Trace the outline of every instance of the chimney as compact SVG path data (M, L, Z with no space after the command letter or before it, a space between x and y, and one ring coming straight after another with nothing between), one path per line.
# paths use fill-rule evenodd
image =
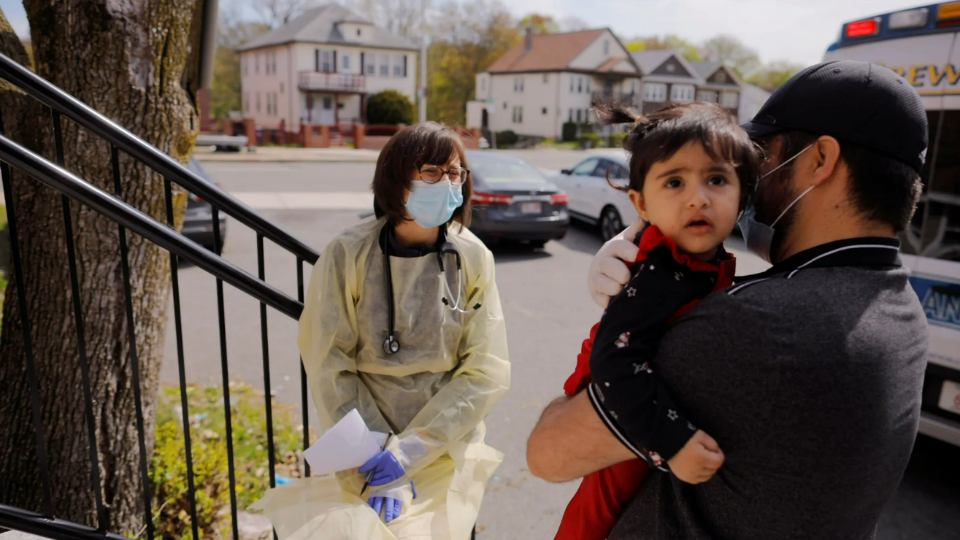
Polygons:
M529 52L532 48L532 44L533 32L532 27L527 26L525 30L525 52Z

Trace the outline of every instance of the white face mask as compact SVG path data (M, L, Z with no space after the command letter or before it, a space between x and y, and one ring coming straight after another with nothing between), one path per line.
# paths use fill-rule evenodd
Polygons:
M738 223L748 250L760 257L767 262L771 264L771 251L775 233L774 226L793 206L816 186L814 185L803 192L781 212L779 216L769 225L764 224L757 221L755 208L752 203L744 212ZM792 161L797 158L817 143L811 144L759 178L757 190L761 181Z

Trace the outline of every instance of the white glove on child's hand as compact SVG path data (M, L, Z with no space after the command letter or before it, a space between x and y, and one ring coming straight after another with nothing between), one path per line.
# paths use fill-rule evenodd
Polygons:
M594 301L605 310L612 297L617 295L630 280L631 274L624 261L634 261L637 256L639 249L632 241L643 228L646 223L639 219L619 235L605 243L592 260L588 274L588 289Z

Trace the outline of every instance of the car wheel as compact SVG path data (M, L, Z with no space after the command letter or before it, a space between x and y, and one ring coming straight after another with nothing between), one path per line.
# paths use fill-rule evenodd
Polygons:
M600 230L603 241L606 242L622 232L624 228L620 215L616 209L612 207L606 207L601 214L600 223Z

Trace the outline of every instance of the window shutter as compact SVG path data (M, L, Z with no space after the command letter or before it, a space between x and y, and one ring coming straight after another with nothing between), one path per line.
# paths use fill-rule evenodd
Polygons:
M315 71L319 72L320 70L320 51L319 49L315 49Z
M337 52L335 49L333 52L333 72L335 73L338 71L337 66Z
M403 54L403 77L407 77L407 73L408 59L407 55Z
M365 52L361 51L360 54L360 71L359 71L361 75L366 75L366 73Z

